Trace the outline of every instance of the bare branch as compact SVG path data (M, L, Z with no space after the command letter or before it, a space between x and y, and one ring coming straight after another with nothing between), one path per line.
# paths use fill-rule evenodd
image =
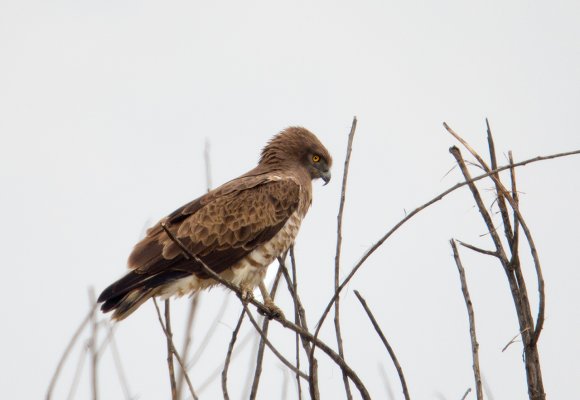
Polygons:
M468 313L471 344L472 350L473 368L476 390L476 395L478 400L483 400L483 394L481 376L479 362L479 345L477 341L474 313L472 303L468 289L464 269L454 240L451 238L450 243L452 248L455 261L460 277L462 291Z
M96 301L92 305L89 311L72 336L59 361L52 377L45 396L46 400L50 400L52 397L52 393L65 362L72 350L74 346L80 335L86 326L91 320L93 314L97 307Z
M164 300L165 312L165 329L167 345L167 356L168 370L170 379L171 389L171 395L173 400L177 400L177 386L175 376L174 366L173 359L173 350L172 352L173 344L172 345L173 336L171 327L170 308L170 303L169 299Z
M395 366L400 379L403 392L404 396L406 400L410 400L410 397L402 368L392 348L388 342L373 314L367 304L365 300L356 289L354 292L363 307L369 318L375 330L379 336L384 345L388 352Z
M111 350L116 368L118 373L119 381L126 399L131 400L132 398L128 383L121 360L121 359L114 335L114 327L109 325L110 334L110 338Z
M83 370L84 362L89 350L88 346L84 346L79 356L72 381L67 398L67 400L71 400L74 399L80 378Z
M471 391L473 389L469 388L468 388L462 397L461 400L465 400Z
M192 341L192 335L193 323L195 318L196 312L199 302L200 292L195 292L190 300L190 304L185 330L185 337L183 347L181 353L184 360L187 360L189 351ZM184 371L180 369L177 379L177 398L180 399L182 393L184 378Z
M194 391L193 386L188 375L186 371L185 366L179 354L176 349L172 340L169 340L169 344L173 353L181 368L184 372L184 377L189 387L190 393L195 400L198 400L198 398ZM152 297L153 301L157 314L159 322L166 337L171 339L171 337L166 329L165 325L162 318L160 310L155 297Z
M290 255L292 270L292 277L291 279L286 268L284 268L283 273L288 286L289 291L293 300L295 312L295 323L307 331L309 330L307 322L305 310L302 305L298 291L297 275L296 260L294 252L294 246L291 246L289 251ZM318 362L316 358L312 358L309 363L309 389L312 399L319 399L320 397L318 383ZM307 354L310 354L311 350L310 342L305 338L301 336L300 337L304 348ZM297 368L299 364L298 333L296 333L296 348ZM301 397L301 387L297 376L299 400Z
M499 175L495 173L494 178L495 176L494 182L496 186L497 197L497 201L503 223L505 236L511 249L513 241L513 233L506 204L505 199L501 192L500 188L497 182L499 182ZM492 170L497 168L497 161L494 142L491 130L488 119L486 118L487 135L490 155L491 163L491 168Z
M512 197L509 191L503 185L496 174L489 175L495 183L498 191L498 195L503 196L509 203L515 214L517 215L518 221L524 231L527 240L530 248L536 271L538 286L539 298L538 315L536 321L534 333L532 339L532 344L534 347L539 338L544 323L545 305L545 294L544 281L539 258L531 232L521 214L517 203ZM447 131L452 135L475 157L487 173L491 171L485 162L471 146L445 123L443 124ZM513 169L514 164L510 164L510 169Z
M353 141L357 123L356 115L353 120L350 132L348 138L347 150L345 159L339 209L337 217L337 237L335 261L334 290L337 291L339 286L340 272L340 260L342 240L342 224L343 214L346 196L346 190L348 174ZM334 318L335 331L339 354L344 359L344 351L340 323L340 297L337 296L334 306L335 313ZM352 395L349 384L348 378L343 371L343 380L347 399L352 400Z
M229 345L222 373L222 389L223 395L225 400L229 400L229 397L227 389L227 375L231 359L234 346L237 339L237 336L241 327L245 313L243 309L239 318L235 328L232 333L232 338Z
M193 367L197 362L207 347L207 345L210 340L215 329L221 320L224 315L226 310L229 303L230 296L225 295L219 310L215 315L204 337L200 342L197 350L193 355L191 359L187 364L188 369Z
M266 335L258 325L248 308L246 304L243 304L245 312L248 316L252 324L261 337L264 342L270 349L278 358L284 365L296 373L300 375L303 379L308 380L308 375L296 369L293 364L288 361L273 345L267 338Z
M523 331L517 334L503 347L501 351L504 352L511 344L515 343L517 338L522 336L521 335L525 332ZM526 328L526 331L530 329Z
M250 395L250 399L255 399L257 395L258 388L262 370L262 366L264 354L265 346L265 341L261 338L258 348L255 370L254 377L251 389ZM284 265L283 261L280 257L279 262L279 267L272 286L270 293L271 298L274 300ZM270 319L265 317L262 326L262 331L266 337L267 336L269 328Z
M91 336L88 343L88 350L90 354L91 364L91 391L93 400L98 400L98 349L97 345L98 341L98 324L96 308L93 308L93 312L91 316ZM89 304L95 304L96 300L93 286L91 287L89 289Z
M538 256L531 234L519 211L518 205L496 175L490 175L491 179L495 181L499 196L503 196L509 203L517 217L514 222L520 224L526 235L532 255L538 280L539 302L538 320L534 334L530 335L525 328L535 326L532 315L525 282L517 253L517 244L511 246L512 256L511 263L508 259L488 213L484 206L476 186L472 181L469 185L481 215L485 222L498 252L499 259L505 271L511 290L523 340L525 356L524 360L527 380L528 393L531 400L541 400L545 399L538 349L536 344L543 325L545 300L544 293L544 284ZM471 177L458 148L454 146L450 150L460 167L466 181L470 181ZM489 168L478 154L458 135L445 124L447 130L463 144L480 163L485 170L489 172ZM509 167L513 169L513 164Z
M499 257L499 255L497 251L493 251L482 249L480 248L464 242L460 240L457 240L460 244L461 245L467 248L480 253L482 254L489 255L495 257Z

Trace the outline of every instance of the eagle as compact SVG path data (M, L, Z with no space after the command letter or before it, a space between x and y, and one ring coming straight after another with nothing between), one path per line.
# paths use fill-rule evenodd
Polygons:
M281 313L270 296L263 281L268 267L276 258L284 254L294 242L302 222L312 202L312 180L320 178L327 184L331 178L332 159L327 149L312 132L302 127L289 127L274 136L263 149L257 166L244 174L212 190L172 212L148 230L145 237L135 245L128 259L129 272L104 290L97 299L104 314L113 310L113 320L123 320L154 295L163 299L190 294L219 284L207 271L207 266L222 278L239 288L243 299L252 298L254 289L259 286L266 307L274 314Z

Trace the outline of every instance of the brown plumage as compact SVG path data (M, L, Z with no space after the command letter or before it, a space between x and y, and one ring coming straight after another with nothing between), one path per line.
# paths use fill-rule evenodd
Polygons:
M262 282L268 265L289 248L296 236L301 222L310 206L312 198L312 179L321 178L327 183L330 179L331 156L314 134L301 127L290 127L273 137L263 150L258 164L255 168L196 199L175 211L148 230L146 237L135 246L129 257L128 266L131 271L103 291L98 300L104 313L114 309L113 318L119 320L128 316L144 302L153 296L169 297L173 295L182 295L216 285L198 261L187 259L180 248L165 232L161 226L163 221L170 231L188 250L221 276L241 288L244 296L251 296L255 287L260 286L266 305L274 311L279 311L270 298Z

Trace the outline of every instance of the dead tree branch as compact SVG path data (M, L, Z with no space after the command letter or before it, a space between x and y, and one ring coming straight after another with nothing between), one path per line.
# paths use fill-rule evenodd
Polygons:
M170 308L170 302L167 298L164 302L165 310L165 327L167 346L167 356L168 370L170 379L171 389L171 395L173 400L177 400L177 386L175 376L174 364L173 359L174 359L172 350L173 344L172 345L173 335L171 327Z
M250 395L250 399L255 399L257 395L258 388L262 370L263 358L264 358L265 342L262 337L258 346L258 348L254 377L251 389ZM274 301L277 291L279 282L282 274L282 270L284 267L283 261L280 257L279 262L279 267L269 294ZM269 328L270 319L265 317L262 326L262 331L266 337L267 336Z
M484 173L473 178L457 184L449 188L415 209L408 214L388 231L374 244L366 251L344 279L338 289L332 296L318 321L316 329L314 333L314 338L318 338L322 326L336 299L339 294L343 290L366 261L386 240L402 226L416 215L433 204L441 200L451 193L458 189L505 170L522 166L536 162L580 154L580 150L577 150L544 156L540 156L528 159L520 162L499 167L489 172ZM310 363L314 356L314 347L309 354Z
M495 182L497 198L503 197L508 202L514 213L514 228L517 233L518 224L523 229L531 252L537 277L539 297L538 316L535 325L531 310L526 285L521 267L518 251L517 237L515 233L510 237L511 232L505 231L506 239L510 247L511 257L507 257L502 242L497 233L492 220L484 205L478 190L470 175L465 162L458 148L453 146L450 151L455 158L469 187L497 251L499 260L506 274L511 291L521 332L525 355L524 359L529 397L532 400L544 400L545 396L537 342L543 326L545 305L545 295L544 282L538 254L530 230L519 210L519 205L502 183L497 174L491 174L490 178ZM477 159L481 167L487 172L492 172L480 155L462 138L445 123L444 127L453 136ZM515 185L515 179L514 164L510 164L513 192Z
M373 326L380 338L388 352L390 357L394 364L398 374L401 384L404 396L406 400L410 400L410 397L402 368L395 354L393 349L390 345L381 329L372 312L368 306L364 298L360 294L358 290L354 290L354 292L363 307Z
M229 400L229 397L227 389L227 375L231 359L234 346L245 315L245 311L242 311L239 318L235 328L232 333L232 338L229 345L222 373L222 389L224 400Z
M190 393L195 400L199 399L198 398L194 391L193 386L188 375L186 371L185 366L180 356L175 347L170 335L169 334L163 321L159 307L155 298L153 296L153 301L157 314L159 322L165 335L168 339L168 343L170 346L171 351L175 357L184 373L184 377L189 387Z
M353 119L351 129L348 137L348 141L343 173L339 209L337 217L337 237L335 261L334 286L334 290L337 291L340 283L340 262L342 239L342 226L343 214L346 196L346 189L353 141L357 123L356 115ZM334 318L335 331L339 354L344 360L344 352L342 336L340 324L340 297L337 296L334 306L335 313ZM343 380L347 399L352 400L352 395L349 384L348 377L343 373Z
M474 312L472 303L468 289L467 282L464 269L454 240L452 239L450 242L452 248L455 261L459 274L463 296L465 301L468 314L470 335L472 351L473 368L475 383L477 400L483 400L483 396L481 376L479 362L479 345L477 341Z

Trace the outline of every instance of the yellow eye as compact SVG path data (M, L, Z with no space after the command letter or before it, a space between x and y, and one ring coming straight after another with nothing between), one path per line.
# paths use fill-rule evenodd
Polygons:
M312 156L312 161L316 163L318 163L320 160L320 156L315 154L315 155Z

